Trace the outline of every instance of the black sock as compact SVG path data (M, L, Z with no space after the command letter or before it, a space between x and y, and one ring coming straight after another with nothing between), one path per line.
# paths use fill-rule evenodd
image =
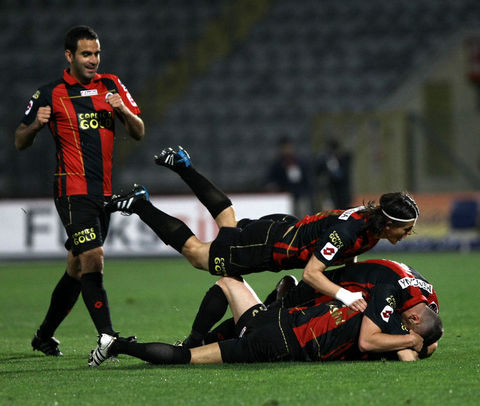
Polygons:
M265 306L268 306L277 300L277 292L276 287L266 298L263 302Z
M53 336L55 331L71 310L76 302L81 290L81 283L76 279L72 277L66 272L65 272L52 292L50 304L45 318L36 334L43 338L48 338Z
M132 205L132 209L142 220L146 224L150 227L165 244L170 245L179 252L181 253L184 243L194 234L184 222L177 218L171 216L160 210L147 201L143 200L138 200Z
M233 318L229 318L221 323L207 334L204 339L204 344L208 344L211 343L225 340L233 338L237 338L235 330L235 323Z
M207 334L216 323L222 319L226 312L228 307L228 301L223 291L219 286L215 284L207 291L202 301L192 326L192 330L190 334L184 342L183 345L189 348L192 348L201 345L203 340Z
M181 346L174 346L169 344L159 343L145 343L129 342L122 340L117 340L112 347L112 352L119 354L126 354L154 364L188 364L191 359L191 354L189 350Z
M104 333L111 335L116 335L116 333L113 329L110 314L107 295L103 285L103 273L98 272L89 273L83 274L81 278L82 292L82 297L99 334Z
M190 166L185 168L179 168L177 171L186 184L189 186L200 201L210 213L215 220L218 214L228 207L232 206L231 200L219 189L211 182L196 170L193 166Z

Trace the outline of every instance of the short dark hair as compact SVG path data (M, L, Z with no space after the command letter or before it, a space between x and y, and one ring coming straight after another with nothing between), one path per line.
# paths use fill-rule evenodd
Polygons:
M438 314L436 313L426 305L421 314L422 321L420 325L418 325L415 329L416 332L423 337L424 341L424 346L428 346L438 341L442 336L444 331L443 324Z
M82 39L94 40L98 40L98 35L91 27L84 25L73 26L66 34L64 44L65 50L69 50L73 53L75 53L77 49L78 45L78 41Z

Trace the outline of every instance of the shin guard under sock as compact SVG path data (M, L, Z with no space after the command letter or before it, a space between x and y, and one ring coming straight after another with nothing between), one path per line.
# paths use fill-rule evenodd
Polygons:
M142 220L146 224L151 228L164 243L171 246L180 253L185 242L194 234L186 224L182 221L165 213L154 206L149 201L139 200L132 205L132 209Z
M83 299L91 317L99 334L104 333L111 335L116 335L116 333L113 329L110 314L107 295L103 285L103 273L98 272L89 273L83 274L81 278L82 294Z
M210 213L214 219L226 208L232 206L231 200L219 189L211 182L196 170L193 166L190 166L185 168L179 168L177 172L188 186L189 186L200 201Z
M201 345L203 340L207 334L216 323L222 319L226 312L228 307L228 301L223 291L219 286L215 284L206 293L202 301L192 326L192 330L189 336L184 341L183 345L189 348L192 348Z
M52 292L50 304L45 318L37 332L38 337L48 338L53 336L55 331L71 310L78 299L81 289L81 285L80 281L72 277L66 272L65 272Z
M113 344L112 352L120 354L126 354L143 360L153 364L188 364L192 358L189 349L179 346L174 346L169 344L159 343L142 343L121 341L119 340Z

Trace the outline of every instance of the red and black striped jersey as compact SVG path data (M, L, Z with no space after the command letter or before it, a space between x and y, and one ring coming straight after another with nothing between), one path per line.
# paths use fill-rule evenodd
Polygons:
M312 360L323 361L334 359L357 359L363 356L357 348L358 335L363 315L367 316L386 334L405 334L409 332L402 326L400 314L407 309L423 302L438 313L439 309L438 299L434 288L422 275L412 268L404 264L388 260L368 260L324 272L332 281L351 291L361 291L368 303L367 308L363 314L356 312L327 296L320 294L308 285L302 282L283 299L282 306L290 308L290 313L295 315L295 325L294 332L300 345Z
M73 195L110 196L112 192L112 166L113 146L115 131L115 113L113 109L105 100L108 93L119 93L125 105L136 115L140 114L140 110L133 98L117 76L110 74L97 74L89 84L80 84L66 69L61 79L41 87L35 93L29 103L22 122L28 126L35 120L38 109L43 106L51 106L52 111L49 123L49 128L53 136L56 147L56 168L54 176L54 193L56 197Z
M280 241L275 242L273 246L273 258L276 265L281 269L304 268L312 255L314 256L327 266L343 264L348 260L374 247L380 239L373 237L366 227L367 216L358 212L365 207L361 206L347 210L337 210L321 212L311 216L307 216L295 223L285 224L284 229L289 231L284 234Z
M363 317L363 313L352 310L339 301L335 300L307 308L294 308L289 311L294 318L293 325L293 331L302 350L305 361L355 360L367 358L358 350L358 340ZM390 317L390 322L381 326L382 333L399 335L410 333L403 325L399 314L393 313ZM377 313L382 311L381 301L370 301L367 307L370 313Z
M381 293L386 299L391 296L394 309L399 313L421 302L425 303L437 313L439 312L439 305L437 296L434 287L419 272L405 264L383 259L372 259L325 271L325 275L333 282L353 292L361 291L366 301L370 302L373 291L377 294ZM286 297L282 299L281 306L289 308L298 306L306 307L330 301L331 298L320 293L306 283L301 281L297 286L289 291Z

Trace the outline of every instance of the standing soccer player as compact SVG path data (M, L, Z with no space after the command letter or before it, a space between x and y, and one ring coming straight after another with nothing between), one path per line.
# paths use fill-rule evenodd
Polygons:
M136 140L141 140L145 135L144 123L139 116L140 110L127 89L116 75L97 73L100 61L100 43L97 33L89 26L75 26L67 32L65 38L65 57L69 65L61 78L38 89L30 101L22 121L15 133L15 146L19 151L31 147L38 132L47 124L54 138L56 149L56 168L54 176L54 198L57 211L69 237L65 244L68 254L66 271L53 291L49 308L43 322L32 340L32 348L47 355L60 356L59 343L52 335L72 308L81 292L84 301L99 335L103 333L117 335L112 325L106 292L103 285L104 242L108 231L110 215L104 211L104 205L111 197L112 156L115 131L115 117L121 121L129 135Z

